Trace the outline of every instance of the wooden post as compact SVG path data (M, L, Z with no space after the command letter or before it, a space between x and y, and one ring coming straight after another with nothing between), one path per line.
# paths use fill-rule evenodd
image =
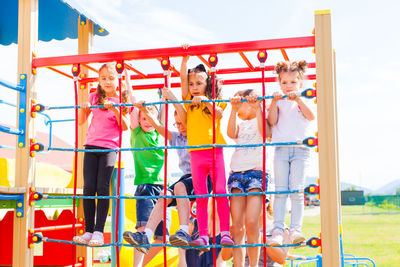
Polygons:
M28 247L28 230L34 228L34 208L29 205L29 188L34 186L34 167L35 159L30 157L30 139L34 137L34 121L30 116L26 116L26 124L25 147L18 149L18 141L16 144L15 187L21 187L25 188L24 212L24 216L20 218L14 217L13 240L13 266L33 266L33 249ZM26 114L30 114L30 105L32 96L35 96L35 78L32 74L31 64L32 62L32 54L35 50L38 38L38 0L19 0L18 23L18 82L20 74L26 74ZM18 96L18 106L20 103L20 99Z
M79 17L78 24L78 54L87 54L91 53L93 41L93 23L87 19L82 21ZM77 246L77 257L85 257L85 266L92 266L92 249L82 246ZM77 188L83 188L83 153L79 151L78 158L78 165L76 169L77 173ZM88 101L88 95L90 88L90 84L79 84L78 93L78 104ZM86 123L78 127L78 148L83 148L83 145L86 139L86 134L88 127L88 121ZM79 201L79 205L77 214L78 218L84 218L83 209L83 201L81 198ZM84 75L84 77L88 77L89 71L86 67L81 66L81 71L80 75ZM81 87L84 85L86 87ZM72 90L74 88L71 86Z
M319 165L320 189L321 230L322 248L322 258L323 266L330 266L334 267L341 266L340 255L339 224L339 178L337 156L338 151L337 144L336 97L334 83L334 77L331 32L331 19L330 10L322 10L320 11L315 11L315 41L316 63L317 85L318 135Z

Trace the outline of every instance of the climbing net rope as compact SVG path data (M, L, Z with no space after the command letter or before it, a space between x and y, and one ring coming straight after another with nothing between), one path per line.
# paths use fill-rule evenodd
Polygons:
M286 60L288 60L285 48L310 47L314 45L313 37L304 38L293 38L251 42L235 43L228 45L216 45L196 46L186 50L180 48L157 50L152 49L146 50L116 53L98 54L79 56L62 57L57 60L57 64L61 65L67 61L69 65L73 62L72 70L75 96L75 106L45 106L37 103L36 112L58 109L75 109L75 148L71 149L54 147L50 145L46 148L41 144L32 144L35 151L47 150L64 151L71 151L75 153L74 164L78 167L78 152L95 152L89 149L82 149L78 147L78 110L82 107L78 105L78 93L79 83L83 84L96 81L92 78L80 78L81 66L91 62L115 62L119 85L120 89L123 79L122 72L126 68L138 74L127 78L139 79L148 78L164 78L164 84L132 86L133 89L144 89L169 87L169 74L173 77L179 77L179 73L170 62L170 56L177 57L187 55L195 55L209 67L213 83L213 98L202 102L212 102L213 112L213 141L211 145L186 146L169 146L166 137L164 146L135 148L122 148L122 127L119 131L119 145L117 149L108 149L96 150L96 152L118 152L118 169L117 192L115 196L77 196L77 171L74 172L74 191L73 196L49 196L36 191L34 200L67 198L76 199L117 199L116 205L117 221L115 229L115 240L103 246L115 246L118 256L121 246L138 247L163 247L164 259L164 266L167 266L167 247L175 247L167 243L166 236L166 225L167 207L166 203L168 198L212 198L213 211L213 241L215 239L216 228L215 223L215 198L222 197L258 195L263 196L263 227L262 242L258 244L233 245L232 248L241 247L262 247L265 259L267 246L266 233L266 196L270 194L291 194L296 193L319 194L319 185L310 185L302 190L266 191L266 146L300 146L313 147L318 145L318 139L314 137L309 137L303 140L296 140L292 142L276 143L269 143L266 139L266 100L274 97L266 94L265 83L277 81L274 77L265 78L265 71L272 71L274 66L265 66L268 49L280 49ZM211 194L188 196L167 196L168 168L168 150L175 149L208 148L213 149L213 174L215 170L215 149L221 147L259 147L262 146L263 168L263 188L262 192L231 194ZM223 80L222 84L260 83L262 87L262 96L258 98L262 102L263 127L262 143L247 145L224 145L216 144L215 123L216 119L215 114L216 103L230 101L225 99L215 99L215 81L217 73L226 74L246 72L261 72L261 78L228 80ZM157 244L135 246L121 243L119 225L120 201L124 199L163 199L164 203L163 216L163 243ZM120 195L121 173L121 152L127 151L152 150L163 149L165 154L164 165L164 194L160 196L128 196ZM145 75L131 66L126 61L132 59L148 59L153 58L160 60L163 71L162 75L156 74ZM247 68L225 69L217 70L218 56L218 50L222 53L229 53L238 52L247 65ZM176 103L191 103L191 101L167 101L148 102L143 105L154 105L158 104L165 105L165 136L168 136L168 105ZM257 56L260 67L253 67L243 52L247 51L258 51ZM38 58L33 62L34 67L42 67L49 64L54 64L54 58ZM71 241L51 239L37 234L37 242L41 241L63 243L75 245L82 245ZM316 88L307 88L299 96L313 99L316 95ZM319 239L313 237L306 242L311 247L317 247ZM122 119L122 108L134 106L133 104L115 104L120 110L120 122ZM72 230L75 235L76 213L76 204L73 200L73 212L74 220ZM209 248L218 248L222 247L214 241L212 245L203 246ZM213 249L213 262L216 267L216 249ZM308 79L314 80L317 75L307 75ZM300 245L285 244L281 247L292 247ZM103 108L103 105L95 105L90 108ZM208 54L209 58L205 60L201 55ZM171 84L171 87L179 87L179 84ZM308 67L315 67L315 63L311 63ZM117 255L117 266L121 266ZM213 192L215 192L215 182L213 181ZM122 103L122 93L119 100ZM187 250L192 247L183 247ZM73 255L75 263L75 251Z

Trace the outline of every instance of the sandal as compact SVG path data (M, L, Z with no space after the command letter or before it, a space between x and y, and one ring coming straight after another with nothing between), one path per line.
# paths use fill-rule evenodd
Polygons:
M208 240L204 237L200 236L199 238L190 242L189 245L195 247L199 247L198 249L201 251L206 252L210 250L210 248L208 247L203 247L209 245L208 242Z
M85 232L83 235L79 236L74 236L73 238L73 242L75 242L81 244L87 245L89 243L92 238L93 234L89 232Z
M93 234L91 239L88 244L90 246L100 246L104 245L104 240L103 233L101 232L95 231Z
M230 246L234 245L234 243L232 239L229 234L226 234L222 236L221 239L221 243L220 241L221 246Z

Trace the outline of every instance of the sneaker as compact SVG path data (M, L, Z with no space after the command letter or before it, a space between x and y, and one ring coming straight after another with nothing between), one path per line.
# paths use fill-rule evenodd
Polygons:
M136 232L134 233L127 231L123 233L123 237L125 241L132 245L148 245L150 244L146 235L145 232ZM145 254L148 254L150 248L148 247L135 247L137 250Z
M193 247L200 247L207 246L208 244L207 239L201 236L199 238L195 240L190 242L189 245ZM209 247L205 247L203 248L197 248L201 251L206 252L210 250L210 248Z
M234 243L231 237L227 234L223 235L221 238L221 243L220 241L221 246L230 246L234 245Z
M270 245L273 246L282 246L283 240L283 232L279 229L274 229L272 233L272 236L270 240Z
M89 232L85 232L83 235L79 236L74 236L73 238L73 242L75 242L81 244L87 245L91 239L93 234Z
M93 234L91 239L88 244L90 246L100 246L104 245L104 237L102 232L97 231L96 230Z
M185 246L189 246L189 244L192 240L189 234L184 231L180 229L177 232L169 238L169 241L171 245L176 246L181 246L181 247Z
M290 242L293 244L299 244L305 241L305 238L300 231L293 229L291 229L289 235Z

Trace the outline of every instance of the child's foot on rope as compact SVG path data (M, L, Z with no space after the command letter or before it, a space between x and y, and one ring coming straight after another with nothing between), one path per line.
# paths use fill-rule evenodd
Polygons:
M190 242L189 245L195 247L200 247L207 246L208 244L208 237L204 236L200 236L199 238L195 240ZM201 251L206 252L210 250L209 246L204 248L197 248Z
M97 231L96 230L93 234L91 239L88 244L90 246L100 246L104 245L104 237L102 232Z
M189 246L189 244L192 240L189 234L184 231L185 230L179 229L176 233L169 238L170 245L171 244L175 246Z
M230 246L234 245L234 243L232 239L229 234L224 234L223 236L222 234L221 241L221 245L224 246Z
M87 245L91 239L93 234L89 232L85 232L83 235L79 236L74 236L73 238L73 242L75 242L81 244Z
M270 240L270 245L273 246L282 246L283 240L283 234L282 230L278 229L274 229L272 233L272 236Z
M150 244L146 235L145 232L138 232L134 233L127 231L123 233L123 237L125 241L132 245L148 245ZM148 254L150 248L148 247L136 247L137 250L145 254Z
M289 236L291 243L295 245L295 244L299 244L305 241L305 238L301 232L295 229L291 229L289 235Z

